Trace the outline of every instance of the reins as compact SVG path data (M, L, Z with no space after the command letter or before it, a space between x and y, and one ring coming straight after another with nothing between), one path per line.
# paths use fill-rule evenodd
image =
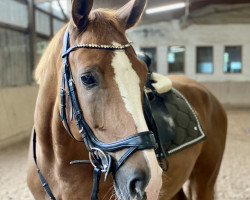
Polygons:
M70 48L69 39L69 29L67 28L64 35L63 44L63 51L62 55L64 64L63 65L62 85L60 93L61 99L61 119L64 123L66 129L70 136L75 139L69 127L66 112L66 91L69 97L70 115L70 120L74 118L80 134L81 134L83 141L78 142L84 142L86 147L89 152L89 161L80 161L82 160L73 161L69 164L92 164L94 168L93 175L93 187L91 196L91 200L98 200L99 183L101 175L101 173L105 173L105 182L110 171L114 175L124 163L135 151L147 149L155 149L157 146L154 134L152 131L141 132L118 141L111 143L104 143L98 140L84 118L79 102L69 62L69 54L74 51L80 48L89 48L113 50L123 50L131 46L131 43L119 46L111 45L84 44L75 46ZM46 192L51 199L55 199L53 194L46 181L39 170L36 160L36 134L34 128L33 151L33 155L39 176L43 186ZM123 149L128 149L124 155L116 162L108 152L115 152Z

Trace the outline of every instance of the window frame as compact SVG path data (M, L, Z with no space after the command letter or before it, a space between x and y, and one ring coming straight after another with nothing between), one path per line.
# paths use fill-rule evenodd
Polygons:
M238 75L243 74L243 45L224 45L223 58L223 66L222 70L224 75ZM227 46L228 47L240 47L240 55L241 67L241 71L239 72L235 72L237 73L233 72L234 73L229 72L225 72L224 69L225 60L224 59L224 55L226 51Z
M210 45L203 45L205 46L201 45L197 45L199 46L196 46L196 53L195 55L196 57L195 62L196 62L195 66L196 64L195 69L195 74L202 75L213 75L215 73L215 69L214 69L215 67L214 62L215 64L214 60L215 62L214 57L214 46ZM206 73L198 72L198 48L202 48L200 47L205 48L212 48L212 73Z
M167 48L167 74L174 74L185 75L186 73L186 49L187 49L185 45L168 45ZM184 50L185 48L183 55L184 53L183 58L183 71L179 72L170 72L169 69L169 62L168 58L169 50L170 47L175 47L173 46L184 47Z

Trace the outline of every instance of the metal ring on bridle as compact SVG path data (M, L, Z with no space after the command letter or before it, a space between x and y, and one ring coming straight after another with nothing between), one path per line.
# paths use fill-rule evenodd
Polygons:
M104 173L107 171L109 163L108 164L108 159L104 152L98 148L94 148L94 147L90 149L93 151L89 152L89 158L90 162L95 169L97 167L94 163L92 156L92 153L95 151L99 152L105 159L107 164L103 165L103 169L101 171Z
M79 132L81 135L84 130L83 126L79 131Z

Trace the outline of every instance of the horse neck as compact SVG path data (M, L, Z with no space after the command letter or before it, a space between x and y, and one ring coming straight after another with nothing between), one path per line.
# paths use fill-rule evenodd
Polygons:
M62 74L62 69L63 63L61 57L62 39L58 39L58 42L51 41L57 43L55 48L54 46L53 51L49 49L51 45L49 46L41 60L39 65L45 65L38 67L44 68L40 82L40 86L36 105L35 114L35 127L37 134L38 141L41 154L45 157L51 161L56 157L60 162L60 160L64 163L63 159L70 159L71 155L66 151L69 149L77 149L71 146L79 146L68 134L60 119L60 90ZM75 150L72 151L72 155Z

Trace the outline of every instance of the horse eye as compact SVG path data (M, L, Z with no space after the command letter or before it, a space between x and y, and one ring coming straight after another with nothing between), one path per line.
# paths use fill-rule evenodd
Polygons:
M82 77L81 75L81 80L84 85L89 88L98 85L97 81L95 77L92 73L88 73L84 74Z

